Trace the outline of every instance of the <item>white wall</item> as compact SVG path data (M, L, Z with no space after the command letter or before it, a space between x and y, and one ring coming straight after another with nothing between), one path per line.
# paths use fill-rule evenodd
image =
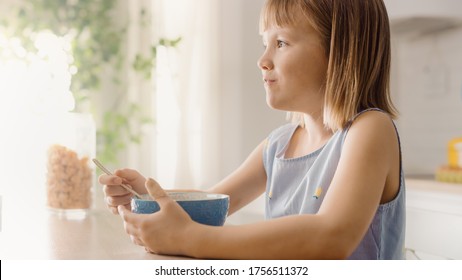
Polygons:
M438 166L447 164L447 142L452 138L462 136L462 27L457 27L427 34L395 34L395 49L393 81L393 89L397 98L397 105L401 115L398 121L402 141L404 169L407 174L432 174Z
M404 170L407 175L432 175L439 166L447 164L447 143L450 139L462 136L462 1L453 0L408 0L404 1L392 0L384 0L388 10L392 28L393 57L392 62L392 92L400 112L398 123L402 140Z
M263 50L261 38L258 31L259 12L265 0L254 0L250 1L240 0L229 1L223 0L221 4L221 51L222 93L222 112L221 116L222 122L222 152L223 164L222 168L223 177L236 168L247 156L271 131L279 125L286 122L284 113L270 109L266 104L265 93L261 73L257 66L257 61Z

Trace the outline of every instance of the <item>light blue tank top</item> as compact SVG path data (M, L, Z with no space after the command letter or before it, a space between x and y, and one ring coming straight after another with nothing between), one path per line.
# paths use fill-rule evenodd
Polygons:
M265 217L269 219L290 215L307 214L316 214L319 209L328 190L338 164L342 151L343 142L350 126L356 116L343 130L336 132L322 148L307 155L296 158L283 158L290 140L298 125L291 123L285 125L275 130L269 135L267 145L262 155L267 176ZM405 218L405 189L403 172L401 167L399 192L393 200L384 204L380 204L368 229L366 234L349 259L404 259ZM401 164L401 147L400 149L400 166Z

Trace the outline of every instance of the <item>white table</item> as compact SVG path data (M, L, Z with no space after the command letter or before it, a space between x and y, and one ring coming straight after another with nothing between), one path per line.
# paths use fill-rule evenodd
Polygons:
M99 259L154 260L185 259L181 257L165 256L148 253L141 247L133 244L124 230L122 220L118 215L114 215L105 209L92 210L84 219L76 220L67 219L54 214L46 209L37 209L32 215L27 211L13 215L9 213L3 213L3 223L0 235L0 256L1 260L51 259L95 260Z

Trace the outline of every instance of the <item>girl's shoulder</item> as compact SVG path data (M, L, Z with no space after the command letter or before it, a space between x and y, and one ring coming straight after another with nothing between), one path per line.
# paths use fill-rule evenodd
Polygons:
M359 113L352 118L347 124L345 130L348 131L354 127L362 130L365 129L369 130L369 129L374 131L378 130L387 129L385 130L391 129L391 131L395 131L396 127L392 118L388 113L382 110L378 109L368 109Z
M379 110L367 110L359 114L352 119L347 128L343 137L345 143L349 142L349 148L353 147L363 149L374 146L378 148L383 152L390 152L398 146L399 148L399 136L398 131L391 116L386 112Z

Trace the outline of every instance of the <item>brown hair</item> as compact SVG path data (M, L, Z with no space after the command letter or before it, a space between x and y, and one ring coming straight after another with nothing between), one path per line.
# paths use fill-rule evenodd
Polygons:
M334 131L342 129L351 118L361 111L370 108L379 108L390 114L394 119L398 114L391 100L389 83L390 79L390 72L391 50L389 21L385 5L382 0L268 0L263 8L260 19L260 30L263 31L272 25L279 26L294 26L300 24L300 19L304 19L318 32L321 37L328 61L326 79L324 109L324 125ZM300 114L296 113L294 118L300 118Z

